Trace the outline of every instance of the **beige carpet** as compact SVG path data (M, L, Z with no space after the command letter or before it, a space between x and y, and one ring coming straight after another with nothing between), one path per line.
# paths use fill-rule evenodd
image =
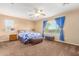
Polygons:
M29 44L23 45L25 44L23 44L19 41L6 42L0 43L0 55L2 55L3 57L3 55L7 56L11 56L9 55L14 56L79 56L79 47L77 46L70 45L56 42L50 41L48 41L44 40L43 42L36 45L33 45L33 46Z

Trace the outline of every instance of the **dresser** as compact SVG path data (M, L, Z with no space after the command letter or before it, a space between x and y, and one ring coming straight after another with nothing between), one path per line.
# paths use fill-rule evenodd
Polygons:
M9 37L9 41L16 41L17 39L17 34L10 34Z

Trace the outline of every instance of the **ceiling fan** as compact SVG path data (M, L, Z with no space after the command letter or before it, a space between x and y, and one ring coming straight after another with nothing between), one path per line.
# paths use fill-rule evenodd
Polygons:
M37 17L46 16L46 15L42 9L34 8L32 13L28 15L31 17Z

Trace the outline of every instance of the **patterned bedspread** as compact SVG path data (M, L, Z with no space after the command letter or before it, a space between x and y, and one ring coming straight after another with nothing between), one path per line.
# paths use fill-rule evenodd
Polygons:
M22 41L24 43L31 39L34 39L32 40L37 39L43 39L42 34L34 32L21 32L21 34L20 32L18 36L20 37L20 41Z

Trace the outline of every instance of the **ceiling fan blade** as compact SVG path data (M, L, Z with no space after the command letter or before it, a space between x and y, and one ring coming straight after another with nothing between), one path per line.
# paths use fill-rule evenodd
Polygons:
M42 13L41 14L41 15L46 16L46 14Z
M43 12L43 10L38 10L41 12Z

